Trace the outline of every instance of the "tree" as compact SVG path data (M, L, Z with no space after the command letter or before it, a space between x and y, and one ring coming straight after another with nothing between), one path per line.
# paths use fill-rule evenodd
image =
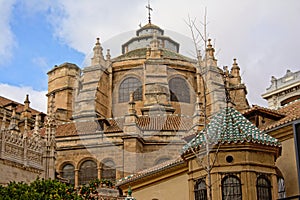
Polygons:
M208 198L210 200L212 200L212 185L211 172L213 168L216 161L218 152L220 146L219 142L214 148L215 153L213 156L211 153L212 146L211 142L212 138L207 131L208 117L209 119L207 108L208 110L208 106L207 97L209 95L208 88L208 82L207 71L206 71L211 64L211 60L214 60L214 49L212 48L211 41L208 37L207 30L207 13L205 8L204 21L199 23L203 26L203 31L200 31L196 23L196 19L192 19L189 17L186 23L191 31L191 35L193 40L196 53L197 63L196 67L197 73L197 84L203 87L198 87L197 91L198 99L201 99L201 103L197 100L199 104L198 109L202 112L203 122L203 129L202 133L204 137L206 142L205 147L202 151L197 152L192 150L198 164L203 167L203 168L207 174L207 179L206 183ZM226 107L230 101L229 94L226 81L227 81L229 77L228 70L220 70L218 73L222 76L225 95ZM201 55L201 49L204 45L204 56ZM196 135L200 133L199 130Z

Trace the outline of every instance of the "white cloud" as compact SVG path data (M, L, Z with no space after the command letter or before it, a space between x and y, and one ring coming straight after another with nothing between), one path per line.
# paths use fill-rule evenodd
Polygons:
M24 101L27 93L29 95L30 105L30 107L42 112L46 113L47 109L47 100L46 95L47 91L37 91L27 86L14 86L6 84L0 83L0 95L4 97L23 104Z
M240 66L244 82L248 88L250 104L266 104L260 96L270 84L270 78L273 74L277 77L283 76L287 68L293 71L299 70L298 54L300 47L298 18L300 18L300 1L296 0L283 1L279 0L254 0L250 1L230 0L226 1L208 0L199 1L199 0L180 1L166 0L162 1L154 0L150 2L153 8L152 17L152 22L166 30L171 30L188 36L192 35L184 21L190 16L196 17L199 21L203 19L205 7L207 7L208 31L212 39L216 39L217 58L220 66L227 65L231 66L233 58L237 58ZM47 12L49 22L52 26L54 35L62 42L70 47L88 55L92 52L96 37L99 36L105 50L112 42L104 42L115 36L128 31L137 30L139 22L143 25L147 23L148 17L146 8L147 0L132 0L128 1L118 0L103 0L77 1L67 0L55 1L47 0L42 3L38 0L30 0L23 4L31 12ZM5 11L0 19L0 29L5 31L0 36L0 57L10 51L3 47L6 43L11 49L13 42L13 37L9 27L9 19L12 3L0 0L0 6L5 6ZM6 39L2 45L1 41L2 37Z
M50 66L49 65L47 61L47 58L43 57L36 57L32 58L32 63L44 69L46 69Z
M16 44L14 40L14 36L11 30L10 23L10 18L13 6L15 2L14 0L8 1L4 0L0 0L0 8L1 12L0 17L0 28L1 32L0 37L0 66L7 62L12 58L13 54L12 52L14 47Z

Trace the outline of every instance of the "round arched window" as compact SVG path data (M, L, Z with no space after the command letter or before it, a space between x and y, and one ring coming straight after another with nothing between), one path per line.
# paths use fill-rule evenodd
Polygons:
M256 184L257 192L257 199L260 200L270 200L272 199L271 190L271 184L268 178L267 177L262 175L257 178L257 186Z
M73 165L71 164L67 164L62 168L62 172L61 176L66 179L69 180L70 183L73 184L74 184L75 180L75 172L74 168L75 169Z
M133 92L134 101L137 101L142 100L142 83L138 79L133 77L129 77L122 81L119 88L119 103L126 102L128 102L130 98L130 94Z
M190 93L188 85L186 81L182 78L181 78L175 77L177 78L173 78L169 81L170 99L171 101L180 102L190 103Z
M91 160L86 160L88 161L83 162L80 167L79 172L79 185L81 185L88 184L90 181L95 179L98 178L97 170L97 166L96 162L95 162Z
M101 178L110 180L115 181L116 177L116 172L115 163L111 160L109 160L103 163L102 164Z

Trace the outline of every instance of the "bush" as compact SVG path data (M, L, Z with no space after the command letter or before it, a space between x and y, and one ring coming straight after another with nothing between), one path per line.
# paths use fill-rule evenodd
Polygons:
M60 182L56 180L46 179L48 180L37 178L35 181L29 184L22 182L17 183L15 182L11 182L6 186L0 186L0 200L49 200L53 199L58 200L71 200L98 199L98 195L97 188L104 184L109 187L113 187L113 182L109 180L102 179L102 180L97 179L90 181L88 185L81 186L77 189L72 185L68 185L64 183Z

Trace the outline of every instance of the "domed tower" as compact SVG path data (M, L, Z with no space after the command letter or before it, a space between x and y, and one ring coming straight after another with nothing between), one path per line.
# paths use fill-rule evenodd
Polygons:
M169 37L164 35L164 31L159 27L150 22L136 31L136 36L131 39L122 45L122 55L112 59L112 68L113 80L112 85L113 91L113 100L112 105L113 117L119 117L125 114L126 110L126 105L129 100L130 93L134 93L134 100L136 104L137 113L140 115L159 114L187 114L191 115L194 107L196 86L195 79L196 68L194 67L196 61L179 54L179 44Z

